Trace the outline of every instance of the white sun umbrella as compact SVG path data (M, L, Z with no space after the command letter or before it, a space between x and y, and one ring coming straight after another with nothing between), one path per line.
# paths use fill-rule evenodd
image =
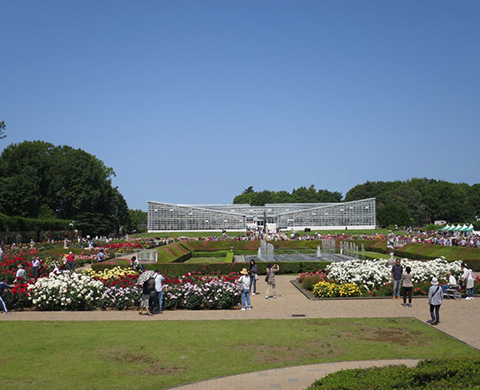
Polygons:
M152 277L154 277L153 276L155 272L151 270L147 270L140 274L136 284L139 285L143 285L143 283Z

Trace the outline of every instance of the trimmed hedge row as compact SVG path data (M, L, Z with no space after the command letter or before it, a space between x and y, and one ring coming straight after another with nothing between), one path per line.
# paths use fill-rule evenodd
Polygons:
M420 361L416 367L408 368L404 365L399 366L379 367L364 369L343 370L329 375L315 382L307 389L312 390L332 390L349 389L353 390L376 389L380 390L411 389L478 389L480 381L480 357L463 357L459 358L452 358L430 359Z
M475 271L480 271L480 249L476 248L460 247L445 247L433 244L413 243L400 248L395 248L394 254L396 258L405 258L419 260L433 260L441 256L441 252L445 253L446 250L450 251L450 255L443 255L449 260L463 260L469 267ZM359 240L355 242L360 248L363 243L366 251L381 253L386 254L386 240ZM434 254L430 254L422 253L422 250L428 252L439 252Z
M26 218L18 216L8 216L4 214L0 213L0 231L5 233L12 232L22 231L23 232L28 231L32 231L61 230L65 230L69 229L69 225L71 222L71 220L56 219L40 219Z
M230 273L239 273L244 268L249 268L249 263L240 263L224 262L226 263L204 264L176 263L171 263L161 264L157 263L144 265L146 269L157 270L166 275L173 277L178 277L188 273L217 274L227 275ZM314 272L325 269L330 262L323 261L317 262L277 262L280 266L279 274L298 274L304 272ZM130 262L127 260L113 260L92 264L92 268L96 271L101 271L113 268L117 266L124 267L130 267ZM267 263L259 262L257 264L259 274L266 274Z
M191 257L195 258L198 257L225 257L229 252L225 251L196 251L191 253ZM230 252L231 253L233 254L233 252Z

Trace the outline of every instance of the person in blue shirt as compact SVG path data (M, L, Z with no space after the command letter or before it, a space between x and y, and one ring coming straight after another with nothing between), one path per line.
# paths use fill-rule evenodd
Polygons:
M105 253L104 253L103 249L101 249L98 254L97 257L97 261L99 262L103 261L105 257Z

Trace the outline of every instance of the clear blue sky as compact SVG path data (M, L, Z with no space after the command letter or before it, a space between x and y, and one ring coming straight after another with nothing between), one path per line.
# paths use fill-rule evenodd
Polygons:
M313 184L315 188L343 192L367 181L388 181L424 177L471 184L478 183L478 157L480 126L480 0L373 1L363 0L302 1L260 0L250 1L68 0L4 0L0 1L0 119L6 121L8 137L0 141L0 151L9 144L37 140L80 148L100 159L117 173L113 180L131 208L146 210L148 200L176 203L232 203L233 197L251 185L256 190L288 190Z

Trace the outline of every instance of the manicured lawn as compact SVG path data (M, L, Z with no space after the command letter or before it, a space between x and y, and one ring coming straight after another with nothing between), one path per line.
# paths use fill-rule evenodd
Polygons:
M0 388L8 389L158 389L209 378L286 366L335 361L395 358L415 358L480 355L477 351L416 320L403 318L399 319L321 319L218 321L90 322L0 322L2 341Z

